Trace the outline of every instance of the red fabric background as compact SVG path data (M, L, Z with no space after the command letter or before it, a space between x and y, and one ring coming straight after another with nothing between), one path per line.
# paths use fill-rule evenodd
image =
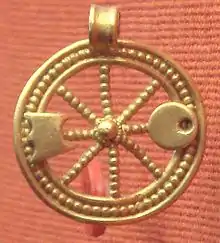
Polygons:
M109 227L104 235L97 239L87 236L84 231L84 226L57 213L43 204L32 191L21 173L13 152L12 137L12 119L16 101L26 81L36 69L50 56L58 50L75 41L88 36L87 29L89 5L94 2L83 0L43 0L1 0L0 5L0 72L1 76L0 101L0 138L0 243L54 243L115 242L182 243L190 242L215 243L220 242L220 168L219 163L220 147L220 70L219 66L220 40L220 0L187 1L157 0L151 1L97 0L96 3L105 3L119 6L122 15L121 24L121 37L152 45L163 51L168 53L188 71L199 90L203 99L207 118L207 141L203 160L200 168L191 185L181 197L171 207L147 220L127 226L119 226ZM136 72L113 69L114 80L112 85L117 106L116 113L129 103L143 87L145 77ZM80 97L89 104L99 114L99 109L97 73L92 69L89 75L89 71L72 79L71 86ZM128 153L122 152L126 161L122 163L122 172L123 190L128 193L142 186L146 172L133 166L137 163ZM70 168L71 162L79 156L87 144L78 145L78 153L61 156L52 163L56 172ZM155 147L150 141L139 138L142 143L150 149L152 157L164 164L169 155ZM51 110L70 112L61 101L55 99L51 106ZM138 115L140 119L144 119L151 106ZM158 101L162 101L165 96L160 92ZM78 125L81 118L77 117L73 125ZM104 162L104 153L99 159Z

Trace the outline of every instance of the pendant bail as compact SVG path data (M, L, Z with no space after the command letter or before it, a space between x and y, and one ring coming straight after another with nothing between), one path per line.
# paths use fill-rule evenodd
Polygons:
M118 10L114 7L104 7L97 5L91 5L89 19L89 40L92 47L96 50L100 52L106 52L112 46L116 45L119 34L119 14Z

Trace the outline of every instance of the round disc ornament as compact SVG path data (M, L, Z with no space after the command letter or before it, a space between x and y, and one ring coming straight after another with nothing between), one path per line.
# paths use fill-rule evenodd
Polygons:
M196 172L200 163L204 147L205 127L204 115L200 97L185 72L168 57L147 46L141 45L128 41L118 39L119 31L119 14L115 8L108 8L92 5L89 20L89 39L77 42L58 52L42 65L33 75L27 83L19 98L14 117L14 141L16 154L24 175L38 196L51 207L63 214L80 221L94 223L115 224L126 223L145 218L159 211L173 202L184 190ZM152 81L139 95L136 99L117 116L113 112L111 107L110 70L113 65L128 67L139 71L151 77ZM107 196L93 196L86 193L79 193L69 186L72 181L77 178L95 157L104 149L108 150L108 159L109 171ZM103 116L99 117L85 104L67 88L66 80L84 69L99 64L100 80L100 99L103 112ZM119 151L118 146L123 146L133 156L137 158L146 169L146 173L151 173L154 178L153 182L133 194L124 196L120 194ZM60 179L53 174L47 159L75 149L73 141L92 139L94 144L85 151L79 159ZM63 124L70 118L64 114L47 112L47 108L51 99L56 93L92 125L92 129L73 129L64 133ZM144 134L149 137L158 145L165 149L173 150L173 155L167 163L165 168L161 168L150 158L145 150L130 137L131 134ZM133 125L127 123L151 98L159 88L164 89L168 94L170 101L164 103L157 107L146 122Z

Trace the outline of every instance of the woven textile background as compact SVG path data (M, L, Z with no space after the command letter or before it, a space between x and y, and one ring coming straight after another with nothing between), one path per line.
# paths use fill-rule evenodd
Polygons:
M200 92L204 103L207 119L207 138L206 147L202 164L191 185L181 197L171 207L147 220L127 226L119 226L109 227L104 235L97 239L90 237L85 234L84 226L57 213L43 204L32 191L23 176L18 165L13 151L12 138L12 119L16 101L24 85L33 72L38 67L50 56L58 50L82 38L87 38L88 12L91 1L85 0L0 0L0 72L1 76L0 87L0 193L0 243L80 243L91 242L120 243L124 242L149 243L184 243L188 242L215 243L220 242L220 101L220 0L214 0L181 0L177 1L173 0L126 0L98 0L94 3L105 3L119 6L122 15L121 22L121 37L152 45L164 52L168 53L186 69ZM131 70L114 68L112 72L112 84L115 112L119 113L143 88L147 80L145 76ZM71 79L68 83L75 93L81 97L83 101L89 104L95 112L100 113L97 70L93 68ZM129 154L122 151L123 159L121 167L122 174L123 190L127 193L133 192L145 184L147 174ZM56 173L64 172L75 161L89 144L83 143L78 145L75 153L59 156L50 163ZM171 154L158 149L148 138L140 137L139 142L149 149L151 155L158 163L165 164ZM145 108L140 113L135 119L144 120L152 110L155 105L163 101L166 96L161 90L151 103ZM51 110L69 113L70 109L59 98L54 98L51 104ZM75 121L70 125L79 126L80 117L76 115ZM105 153L96 158L105 164Z

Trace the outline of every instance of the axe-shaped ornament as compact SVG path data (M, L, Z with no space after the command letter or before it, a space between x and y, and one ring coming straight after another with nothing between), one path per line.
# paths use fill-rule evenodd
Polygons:
M28 120L31 126L31 131L27 138L29 142L33 144L34 152L31 158L30 157L31 162L36 162L44 160L54 156L68 151L74 149L74 147L64 140L63 135L63 124L70 118L65 115L58 113L33 113L29 112L24 114L25 118Z

